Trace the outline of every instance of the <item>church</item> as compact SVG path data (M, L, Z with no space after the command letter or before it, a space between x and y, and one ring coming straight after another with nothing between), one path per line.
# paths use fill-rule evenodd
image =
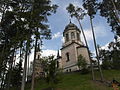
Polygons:
M61 51L61 56L60 56L58 51L57 60L59 64L59 69L60 67L63 71L64 72L69 72L79 70L78 65L77 67L78 57L80 55L82 55L85 59L88 65L90 64L90 59L88 53L88 49L83 43L81 40L80 36L81 32L79 28L74 24L70 21L70 22L65 28L63 32L63 36L65 40L62 46Z
M82 55L85 59L88 65L90 64L90 60L88 52L88 48L85 46L81 40L80 36L81 32L79 28L74 24L70 21L70 22L65 28L63 32L63 36L65 40L60 51L61 51L61 55L60 57L59 52L58 50L57 60L56 58L58 68L62 69L64 73L65 72L70 72L79 70L78 65L77 67L78 57L80 55ZM35 69L35 77L36 77L40 76L43 72L42 66L41 65L41 61L40 59L41 55L39 51L36 54Z

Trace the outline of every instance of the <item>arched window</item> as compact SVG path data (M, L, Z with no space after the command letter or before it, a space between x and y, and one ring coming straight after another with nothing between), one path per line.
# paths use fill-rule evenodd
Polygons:
M69 36L70 35L66 34L66 42L69 41Z
M75 37L75 36L74 32L71 32L71 39L74 39Z
M78 32L77 35L77 40L80 40L80 36Z
M66 53L66 58L67 58L66 62L70 61L69 54L69 52Z

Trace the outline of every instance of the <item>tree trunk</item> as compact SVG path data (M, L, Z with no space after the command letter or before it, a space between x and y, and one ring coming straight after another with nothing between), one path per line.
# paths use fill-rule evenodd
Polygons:
M30 52L28 55L28 63L27 67L28 65L27 69L28 67L27 71L27 75L29 75L30 72L28 71L30 71L29 64Z
M100 64L99 59L99 57L97 47L95 36L93 27L92 18L90 15L90 22L92 30L93 37L95 50L98 63L99 72L100 72L101 81L103 81L103 76Z
M24 90L25 89L26 77L27 64L27 60L28 52L29 45L27 44L29 44L29 40L27 40L26 44L26 48L25 59L24 64L23 75L22 79L21 90Z
M9 62L9 68L8 73L9 71L8 75L8 79L7 90L11 90L10 89L11 78L12 70L13 66L12 68L13 64L13 62L15 50L14 48L10 61Z
M0 88L3 90L4 90L4 84L5 72L5 68L1 74L3 74L1 77L1 83Z
M113 5L113 7L115 11L115 15L118 22L120 25L120 21L119 14L116 7L115 2L112 0L111 1Z
M0 57L0 75L1 73L2 70L1 70L3 63L3 59L5 48L5 44L4 44Z
M92 74L92 80L95 80L94 74L94 70L91 57L90 54L89 48L87 42L83 29L81 23L79 19L78 18L78 22L80 26L82 32L85 42L87 49L90 61L91 70Z
M37 45L38 38L36 34L35 46L34 55L33 67L32 80L31 90L34 90L34 85L35 81L34 83L35 77L35 69L36 57ZM37 30L38 32L38 27Z

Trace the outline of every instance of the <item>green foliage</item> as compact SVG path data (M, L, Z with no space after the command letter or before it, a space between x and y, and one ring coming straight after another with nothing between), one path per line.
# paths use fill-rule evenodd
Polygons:
M111 55L109 51L110 50L100 50L99 54L100 52L99 56L100 54L100 59L102 59L102 68L105 69L111 69L112 67Z
M17 88L20 84L21 86L22 78L23 69L22 66L22 61L20 61L20 62L16 64L17 65L13 68L12 73L11 77L12 75L11 82L12 86L15 87L17 86ZM18 79L18 77L19 77L19 78Z
M116 50L113 50L111 53L112 56L113 66L114 69L120 69L120 51Z
M83 19L86 14L84 10L83 9L79 7L75 7L73 4L69 4L69 5L66 9L72 18L73 17L74 17L78 19L78 20Z
M120 0L104 0L99 4L99 8L101 16L106 18L107 19L107 23L110 23L108 24L112 27L112 31L116 32L116 34L120 36L120 14L119 16L120 10Z
M78 63L77 64L79 68L80 71L81 69L81 74L87 74L89 71L87 67L87 63L85 59L82 55L79 55L78 58Z
M1 71L3 67L7 66L7 65L10 60L12 64L13 62L13 60L11 58L15 57L12 55L15 51L15 49L17 53L19 50L19 48L23 48L21 49L23 53L22 55L28 55L28 51L30 52L33 47L35 47L33 44L33 40L34 42L36 38L37 39L39 43L41 43L41 39L50 39L51 37L51 31L49 28L48 21L47 17L51 15L56 12L57 6L58 5L55 5L51 4L51 0L0 0L0 37L0 54L1 52L0 59L0 77L2 74L2 72L6 72L10 68L11 70L14 68L9 66L8 64L8 68ZM25 58L27 61L27 56ZM11 75L7 75L10 76L11 78ZM33 38L34 36L35 38ZM12 56L14 57L11 57Z
M111 42L108 47L110 48L107 50L100 50L100 58L101 58L103 63L102 64L103 68L106 69L112 69L110 68L116 69L120 69L120 50L119 46L120 48L120 43L118 42Z
M54 87L54 84L57 84L59 81L61 77L60 74L60 72L57 67L57 62L54 58L54 56L47 56L49 57L44 57L42 61L43 72L44 70L46 77L45 75L47 83L50 84L51 87Z
M22 65L22 61L21 61L15 65L11 71L9 70L7 71L6 78L4 84L5 82L5 89L8 85L8 80L10 76L10 72L11 72L11 76L12 76L10 79L10 84L11 88L14 87L18 88L19 87L20 87L22 80L22 76L23 70Z
M79 55L78 57L78 61L77 66L78 64L79 69L85 69L87 65L87 63L85 59L82 55Z
M87 10L87 14L93 18L97 11L98 7L98 3L96 2L99 0L83 0L83 7Z

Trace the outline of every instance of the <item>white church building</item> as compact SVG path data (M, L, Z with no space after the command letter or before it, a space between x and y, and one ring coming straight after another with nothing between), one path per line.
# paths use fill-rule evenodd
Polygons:
M80 36L81 32L79 28L74 24L70 22L65 28L63 32L63 36L65 40L62 46L61 51L61 57L58 53L57 58L58 63L59 61L59 68L62 68L63 70L63 72L68 72L75 71L79 69L77 65L78 57L80 54L85 58L87 63L90 64L90 59L88 53L88 49L83 43L81 40Z
M85 59L89 66L90 62L90 60L88 52L88 48L85 46L81 40L80 36L81 32L79 28L74 24L70 22L65 28L63 32L63 36L65 40L62 46L61 51L61 57L59 54L59 50L58 53L56 61L57 59L57 66L60 66L57 68L61 68L63 71L64 72L69 72L79 70L78 65L77 67L78 57L80 55L82 55ZM41 55L39 51L36 54L35 70L35 77L37 77L43 74L43 69L41 65L40 55L41 57Z

